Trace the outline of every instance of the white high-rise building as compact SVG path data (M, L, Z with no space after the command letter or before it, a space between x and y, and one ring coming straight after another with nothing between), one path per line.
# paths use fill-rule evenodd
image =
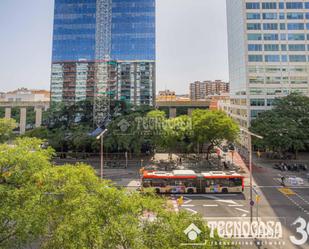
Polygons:
M293 92L298 92L309 96L309 0L227 0L227 15L228 37L229 60L230 92L231 97L229 111L230 115L244 127L248 127L252 119L256 118L259 113L263 111L271 108L275 99L279 97L285 96Z

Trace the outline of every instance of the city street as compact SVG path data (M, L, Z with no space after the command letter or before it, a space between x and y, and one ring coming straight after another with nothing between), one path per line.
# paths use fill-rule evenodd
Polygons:
M298 217L303 217L308 223L309 219L309 192L307 186L282 187L280 184L278 173L283 174L275 169L263 167L256 167L253 174L254 180L254 193L253 198L254 202L253 211L253 221L258 217L267 220L268 217L275 218L281 222L283 226L283 234L284 244L279 245L270 240L265 240L266 244L261 247L255 245L251 248L309 248L308 242L301 246L297 246L291 243L289 237L294 235L298 240L301 236L296 233L296 229L299 225L291 225ZM222 217L242 217L246 219L250 217L250 189L248 185L248 181L246 181L246 187L243 194L218 194L190 195L184 195L184 203L180 208L196 214L197 213L201 214L205 220L211 220L215 217L221 218ZM256 191L261 197L257 204L255 193ZM176 200L181 195L175 195L172 197ZM249 248L249 245L243 245L243 248ZM285 175L291 174L286 172Z

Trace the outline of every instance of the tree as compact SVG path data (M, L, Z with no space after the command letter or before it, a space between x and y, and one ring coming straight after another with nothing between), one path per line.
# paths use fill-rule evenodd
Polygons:
M17 126L17 125L14 119L0 118L0 143L2 143L8 140L12 137L13 133L13 128L14 130Z
M188 148L189 143L190 145L190 139L192 134L191 119L188 115L183 115L178 117L170 119L165 120L165 122L163 125L163 131L160 135L159 140L159 146L165 149L169 152L170 156L173 151L186 151Z
M34 175L44 169L50 168L50 161L53 151L50 149L42 150L41 145L42 141L36 139L24 138L16 140L14 145L2 144L0 146L0 234L0 248L17 248L26 244L26 243L37 239L39 235L43 233L45 228L43 224L46 218L45 208L40 201L40 192L35 183Z
M305 149L308 142L309 136L309 98L298 94L292 94L284 98L276 99L275 104L273 109L261 113L251 124L250 130L264 137L260 140L254 139L253 142L256 146L283 153L290 150L294 151L296 155L299 150Z
M106 248L155 249L168 248L173 249L179 248L180 244L190 242L183 231L193 222L202 231L195 243L221 241L219 238L209 238L210 231L200 216L183 211L178 213L171 211L164 197L159 197L150 191L145 194L137 192L131 192L114 187L112 183L98 178L94 169L85 164L54 166L49 162L53 152L51 149L43 150L40 145L42 141L31 138L17 139L14 147L4 144L0 146L0 247L6 249L25 247L33 245L39 248L48 249ZM227 248L222 245L216 247L206 244L203 248ZM147 218L150 213L156 217L153 221Z
M26 133L22 136L29 137L33 137L41 139L48 139L49 135L49 130L45 127L37 127L39 128L35 128L31 130L24 132Z
M208 143L207 152L207 159L209 158L209 154L212 148L221 144L225 140L232 142L235 141L238 136L239 132L239 128L237 124L228 116L224 112L220 111L201 110L197 109L192 112L193 137L193 141L198 145L202 145L201 148L206 143Z

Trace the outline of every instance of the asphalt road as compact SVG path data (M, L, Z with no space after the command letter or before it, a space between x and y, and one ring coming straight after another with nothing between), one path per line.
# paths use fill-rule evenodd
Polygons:
M254 191L253 198L255 202L253 208L253 222L258 217L263 220L275 220L281 222L283 230L283 239L278 240L266 239L259 239L260 245L255 244L253 239L249 239L249 245L244 243L248 240L240 239L235 239L240 242L241 248L261 248L265 249L278 248L286 249L295 248L305 249L309 248L309 235L307 240L302 246L298 246L290 242L290 236L295 236L297 240L301 238L300 234L297 234L296 229L300 224L292 225L295 220L300 217L309 223L309 189L308 184L301 186L287 187L283 188L280 184L280 177L278 174L292 175L288 172L283 172L269 168L257 168L253 175L254 179L254 187L257 193L261 196L259 201L256 203L256 195ZM223 216L227 220L232 217L237 217L244 220L250 220L250 189L247 185L243 194L222 194L184 195L184 202L180 209L184 209L192 213L199 213L206 221L221 220ZM174 195L173 198L177 199L180 195Z
M254 185L255 189L261 197L258 203L255 200L255 191L253 197L254 202L253 211L253 222L258 217L263 220L274 219L279 220L283 227L283 237L280 241L265 239L257 240L262 245L256 245L256 241L250 239L249 241L252 245L244 243L248 240L239 239L241 248L282 249L290 249L294 248L305 249L309 249L309 235L307 241L302 246L297 246L290 241L290 236L295 236L297 240L302 237L295 231L300 224L292 225L295 220L300 217L304 219L308 224L309 220L309 183L306 181L304 186L288 186L284 188L280 185L280 178L283 174L286 177L294 175L301 176L305 179L305 172L283 172L273 169L268 165L263 164L255 166L253 171ZM244 220L250 220L250 204L248 180L248 175L246 175L246 187L243 194L222 194L184 195L184 203L180 208L192 213L199 213L203 218L209 222L223 217L227 220L233 217L237 217ZM104 169L104 177L113 180L117 185L126 186L135 190L139 185L139 176L138 171L141 166L136 163L129 164L127 169ZM98 170L99 163L92 165ZM176 195L172 197L176 200L179 197ZM308 235L309 233L309 224L308 226ZM276 242L281 244L273 244Z

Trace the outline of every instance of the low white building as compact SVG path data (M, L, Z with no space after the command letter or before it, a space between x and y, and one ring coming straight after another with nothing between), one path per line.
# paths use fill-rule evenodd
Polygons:
M0 98L2 101L17 102L35 102L42 101L47 102L45 101L50 101L50 92L46 90L30 90L26 88L22 88L9 92L0 94Z

